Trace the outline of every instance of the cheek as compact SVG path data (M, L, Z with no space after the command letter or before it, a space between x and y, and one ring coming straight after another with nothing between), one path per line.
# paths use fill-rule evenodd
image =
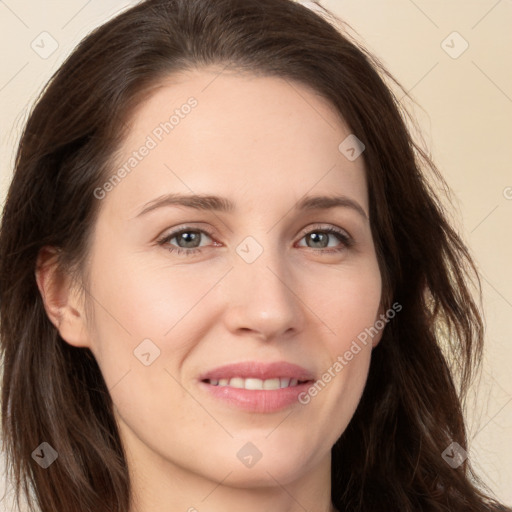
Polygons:
M336 418L335 423L338 430L330 441L337 439L345 429L354 413L363 391L368 373L372 348L372 340L380 335L381 329L374 328L378 319L381 296L381 282L380 273L376 259L357 269L347 266L332 272L329 279L324 279L325 286L322 293L311 294L309 298L314 299L312 309L320 312L321 322L329 328L329 334L324 337L324 346L328 354L321 376L303 399L304 404L308 403L319 409L318 414L328 417Z
M190 266L158 267L146 261L142 262L134 258L110 260L108 268L99 262L103 259L99 256L96 264L93 291L95 300L96 320L98 331L98 341L120 348L130 346L132 351L143 339L150 338L160 346L165 338L167 345L171 339L174 348L179 349L179 343L186 344L186 338L183 334L184 325L188 325L202 310L201 302L218 280L222 272L199 273ZM176 339L181 341L175 345ZM181 331L182 335L176 336Z
M358 339L364 347L364 340L371 345L371 337L368 333L378 318L381 296L381 278L378 266L376 261L369 261L367 265L356 268L350 266L340 267L317 281L323 283L321 291L304 293L309 297L308 304L328 329L330 334L325 337L332 360L349 349L353 340Z
M329 361L316 381L298 400L314 415L321 419L324 430L322 434L326 449L330 448L343 433L352 419L360 400L367 380L372 351L371 340L367 342L360 342L357 337L361 327L352 317L350 326L342 325L341 335L329 346ZM357 333L350 337L350 332Z
M109 389L118 384L122 379L125 386L140 381L149 386L154 385L155 367L161 372L166 365L163 360L169 355L167 348L172 345L172 359L180 360L188 349L186 326L195 316L194 306L213 284L206 281L190 285L190 273L180 272L179 268L163 270L144 263L134 255L125 258L120 250L116 252L115 245L106 241L97 245L103 249L97 252L91 266L91 299L94 311L94 330L91 334L91 347ZM151 366L145 366L149 359Z

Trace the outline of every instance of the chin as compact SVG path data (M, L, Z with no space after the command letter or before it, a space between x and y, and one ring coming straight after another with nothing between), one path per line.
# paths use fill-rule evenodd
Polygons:
M227 448L220 453L213 454L208 459L218 462L211 467L206 469L208 473L207 477L217 481L232 472L224 483L235 488L265 487L270 486L275 487L277 481L283 486L298 479L304 474L308 473L319 460L312 460L317 458L318 450L313 450L309 452L304 452L304 443L296 443L291 450L285 444L281 444L281 448L276 448L276 443L272 443L267 440L266 445L260 444L261 448L256 449L257 440L253 445L249 441L244 442L239 439L235 441L236 449Z

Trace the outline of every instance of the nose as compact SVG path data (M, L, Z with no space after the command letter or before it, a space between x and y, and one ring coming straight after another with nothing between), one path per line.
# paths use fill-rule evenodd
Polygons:
M302 330L306 315L305 299L301 297L300 284L289 265L277 248L266 247L258 258L252 264L235 254L234 267L230 273L228 279L223 282L221 295L224 299L224 321L229 331L237 335L244 333L249 333L266 341L278 338L291 336Z

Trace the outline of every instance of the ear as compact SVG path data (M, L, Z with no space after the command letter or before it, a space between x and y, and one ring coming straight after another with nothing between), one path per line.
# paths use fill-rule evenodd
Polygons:
M61 337L70 344L77 347L91 347L87 333L84 313L78 288L73 284L70 276L59 268L58 261L58 251L53 247L45 246L40 250L37 258L35 275L37 284L44 303L45 310L50 320L58 330Z
M380 342L383 335L384 330L387 323L383 318L385 318L385 309L383 305L381 305L378 312L376 316L374 325L378 326L382 323L384 323L384 325L372 339L372 349L376 347L379 343Z

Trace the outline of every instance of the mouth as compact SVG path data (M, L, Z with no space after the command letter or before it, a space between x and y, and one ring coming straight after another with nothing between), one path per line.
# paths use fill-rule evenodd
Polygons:
M211 398L226 405L245 411L260 413L271 413L299 404L298 396L307 390L315 380L313 372L294 364L282 361L271 363L265 363L250 361L240 363L225 365L209 371L198 378L200 386Z

